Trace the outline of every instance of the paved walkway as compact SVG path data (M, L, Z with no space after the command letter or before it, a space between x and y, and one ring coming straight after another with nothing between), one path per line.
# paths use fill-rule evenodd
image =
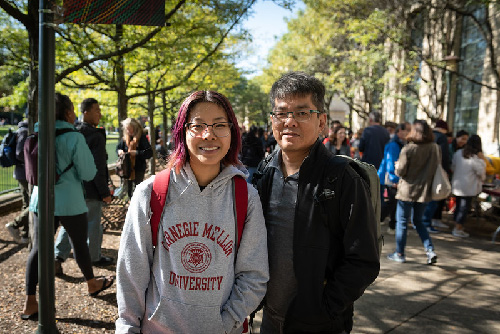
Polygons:
M432 266L426 265L426 255L416 231L410 228L408 236L407 262L403 264L396 263L386 259L386 255L395 249L394 236L386 235L381 262L381 270L378 278L355 304L354 327L352 333L402 333L407 334L420 333L487 334L500 333L500 239L494 245L491 241L492 230L495 225L486 221L469 218L467 228L473 236L466 239L455 238L450 233L451 229L443 233L431 235L438 255L438 264ZM383 225L383 232L388 227Z

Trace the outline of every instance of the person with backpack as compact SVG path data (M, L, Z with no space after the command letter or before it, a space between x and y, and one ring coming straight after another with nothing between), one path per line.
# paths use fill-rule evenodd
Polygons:
M344 157L332 155L318 139L327 122L324 103L325 87L318 79L303 72L291 72L284 75L273 84L270 94L272 109L270 120L279 148L262 163L253 177L263 204L267 229L270 277L263 306L263 316L260 333L349 333L353 326L353 304L378 275L380 267L376 217L367 183L354 168L358 166L354 160ZM376 171L373 167L377 197L375 201L380 201Z
M101 224L102 208L103 203L110 203L112 199L108 184L109 174L108 176L106 145L106 134L103 128L98 128L97 126L101 118L101 110L98 101L93 98L86 98L81 103L80 110L83 116L83 121L77 125L77 130L82 133L91 152L97 169L97 173L91 181L84 181L85 199L88 210L87 216L88 224L88 242L91 259L93 265L102 266L111 265L115 260L111 257L101 255L101 248L103 236L103 228ZM63 226L59 231L54 247L55 249L55 274L59 276L63 275L62 263L69 257L71 249L68 233Z
M423 222L423 216L427 204L432 198L432 184L436 169L440 161L441 152L439 146L434 143L434 136L430 127L426 121L418 119L414 121L409 134L406 139L408 143L403 147L395 166L395 174L400 177L397 188L396 231L395 235L396 245L396 250L387 256L388 259L397 262L402 263L406 262L405 250L407 237L407 232L408 222L411 220L423 244L426 254L427 264L431 265L437 262L437 256L429 233Z
M18 129L15 133L15 162L14 177L17 181L22 195L22 201L23 205L20 213L13 221L9 222L5 225L8 231L16 243L25 244L29 242L29 201L31 190L26 178L24 159L24 144L28 134L28 121L22 121L18 123Z
M390 218L389 225L387 231L388 234L394 235L396 226L396 213L397 201L395 197L397 192L397 185L399 181L399 177L395 173L395 163L398 159L401 150L405 144L409 126L407 123L401 123L396 126L395 135L385 147L384 150L384 156L378 170L378 174L381 186L381 216L380 220L383 222L388 215ZM387 191L388 201L384 201L383 192Z
M96 169L92 155L83 135L75 130L73 125L76 119L73 104L68 96L56 92L55 101L56 131L63 129L71 130L60 135L55 138L56 172L60 177L54 187L54 232L60 224L64 226L69 235L73 246L75 259L86 280L89 296L96 297L103 291L111 287L113 283L113 277L94 277L92 265L87 242L87 210L81 181L89 181L93 179L96 173ZM38 226L39 222L38 215L38 186L34 186L30 202L30 211L34 212L33 227L33 246L29 255L26 267L26 296L24 308L21 316L21 320L32 320L38 317L38 306L36 295L38 280ZM38 122L35 126L35 131L38 131ZM72 165L68 170L65 169Z
M121 237L117 263L117 288L118 316L115 333L241 333L245 318L259 305L266 291L266 284L269 278L266 233L261 204L256 190L245 181L248 173L237 159L241 144L240 130L233 110L226 97L214 91L196 91L187 97L181 105L172 134L175 144L166 169L138 185L131 200Z

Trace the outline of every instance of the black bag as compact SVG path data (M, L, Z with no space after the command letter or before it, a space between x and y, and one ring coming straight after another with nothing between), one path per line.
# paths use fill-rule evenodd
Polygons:
M124 154L118 158L118 160L116 164L116 174L122 178L128 179L131 175L132 171L132 165L130 157L130 155L128 152L124 152Z
M38 133L36 132L27 137L24 146L25 170L26 175L26 179L30 185L38 185ZM60 174L56 172L55 178L55 183L57 183L62 175L74 166L73 160ZM76 132L76 130L69 128L62 129L56 129L56 137L65 133L70 132ZM57 154L56 156L56 166L57 164Z
M16 157L16 153L17 133L12 131L10 128L9 131L3 139L0 148L0 166L5 167L10 167L18 163Z

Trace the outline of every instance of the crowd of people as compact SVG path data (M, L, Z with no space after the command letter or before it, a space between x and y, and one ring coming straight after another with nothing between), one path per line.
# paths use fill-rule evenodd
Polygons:
M423 244L427 264L435 264L438 257L430 235L447 226L440 225L440 215L447 201L432 201L431 190L434 175L439 164L448 173L456 201L453 236L467 238L464 227L472 199L480 192L486 166L479 136L460 131L450 141L446 121L438 120L433 128L424 120L398 124L389 122L383 127L380 112L369 113L369 126L355 133L338 121L328 122L325 106L325 87L318 79L302 72L290 72L279 78L271 87L271 132L252 125L247 131L239 125L229 99L215 91L194 91L183 102L172 130L172 150L164 153L168 167L156 175L145 178L147 159L152 158L152 148L144 129L136 119L128 118L122 122L123 135L116 148L118 156L129 155L132 171L122 182L126 188L130 202L121 237L116 276L118 312L115 333L197 333L240 333L245 330L247 317L261 306L264 310L260 333L350 333L353 327L354 303L380 273L380 253L377 223L389 218L389 234L395 234L396 249L386 257L393 261L405 263L407 230L411 221ZM113 285L115 277L94 277L92 265L110 265L116 260L101 255L102 231L102 205L111 201L106 151L106 133L97 127L102 113L97 99L85 99L79 107L84 120L75 128L74 105L66 95L56 94L56 129L72 129L56 137L57 173L61 175L55 186L55 229L60 225L54 253L56 275L63 275L63 264L73 247L74 256L87 283L89 295L95 297ZM16 175L25 196L25 211L7 227L18 242L26 242L31 225L32 245L26 267L26 297L21 319L28 320L37 318L36 286L38 282L38 187L28 185L20 170ZM380 180L381 216L376 218L368 183L361 176L353 158L375 166ZM22 145L20 141L18 166L22 166ZM28 225L28 210L33 212L33 223ZM156 146L165 147L158 134Z

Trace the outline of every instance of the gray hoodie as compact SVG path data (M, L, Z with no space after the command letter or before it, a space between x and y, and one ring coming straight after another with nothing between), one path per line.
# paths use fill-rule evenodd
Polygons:
M119 317L116 322L116 333L241 333L243 321L259 304L266 292L266 284L269 278L266 230L260 201L256 190L248 185L248 205L246 222L238 251L233 248L236 236L233 203L232 176L239 175L245 177L245 173L236 167L228 166L201 192L190 166L187 162L178 175L172 171L166 202L160 224L157 247L153 252L149 220L151 215L149 203L154 176L138 185L131 200L122 234L117 264L117 297Z

